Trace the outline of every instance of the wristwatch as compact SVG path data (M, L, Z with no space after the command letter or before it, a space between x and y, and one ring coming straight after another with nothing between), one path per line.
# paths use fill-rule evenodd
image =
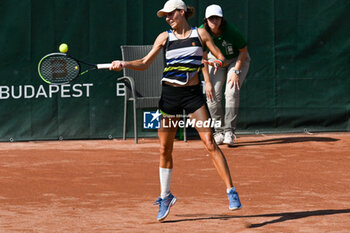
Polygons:
M237 70L235 69L233 70L236 75L237 73L237 75L241 73L241 70Z

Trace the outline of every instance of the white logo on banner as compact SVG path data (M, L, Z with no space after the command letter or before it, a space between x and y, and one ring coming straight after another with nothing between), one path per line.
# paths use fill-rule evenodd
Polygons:
M94 85L91 83L85 83L83 84L76 84L72 85L68 84L60 85L41 85L36 87L32 85L7 86L0 86L0 99L18 99L47 98L52 98L55 94L63 98L73 98L86 97L90 97L90 88Z

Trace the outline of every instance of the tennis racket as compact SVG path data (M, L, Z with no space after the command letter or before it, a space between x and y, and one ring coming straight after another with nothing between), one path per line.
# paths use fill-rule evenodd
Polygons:
M80 61L64 53L52 53L43 57L40 61L38 65L38 73L42 80L49 84L65 84L71 82L80 76L84 75L89 71L99 69L108 69L111 67L111 63L105 64L92 64ZM87 69L82 70L82 65L87 66Z

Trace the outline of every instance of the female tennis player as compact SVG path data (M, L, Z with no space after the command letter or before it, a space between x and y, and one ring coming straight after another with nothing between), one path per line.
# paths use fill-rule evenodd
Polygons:
M168 216L170 209L176 202L176 198L170 191L170 184L173 165L172 153L174 140L177 128L166 122L180 120L177 118L170 118L169 115L176 116L181 115L184 109L189 116L191 120L200 121L204 122L209 119L208 113L205 106L205 101L201 89L198 73L202 69L203 47L206 46L217 59L213 64L216 69L224 65L224 57L213 42L210 36L205 30L190 26L187 19L194 14L194 8L188 6L181 0L170 0L165 3L164 8L157 12L158 17L165 17L166 22L170 25L171 30L160 33L156 39L150 52L144 57L138 60L128 61L113 61L111 70L119 71L125 68L137 70L146 70L162 49L165 49L166 64L162 79L162 91L159 105L162 115L161 127L158 132L160 143L160 165L159 169L161 193L155 204L160 206L156 220L161 221ZM225 158L222 152L215 142L210 128L203 128L195 124L201 139L210 154L215 167L226 185L229 202L229 209L232 210L241 208L241 204L237 193L233 186L228 166ZM205 81L210 85L209 74ZM166 125L171 127L163 127Z

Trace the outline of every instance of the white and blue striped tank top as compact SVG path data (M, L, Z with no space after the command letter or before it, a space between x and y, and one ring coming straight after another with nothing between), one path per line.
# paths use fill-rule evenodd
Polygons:
M184 39L178 39L170 29L168 32L168 39L165 45L165 54L166 64L163 72L163 76L162 81L166 81L172 83L183 85L185 84L200 71L203 66L202 62L203 54L202 42L199 35L196 27L193 27L190 36Z

